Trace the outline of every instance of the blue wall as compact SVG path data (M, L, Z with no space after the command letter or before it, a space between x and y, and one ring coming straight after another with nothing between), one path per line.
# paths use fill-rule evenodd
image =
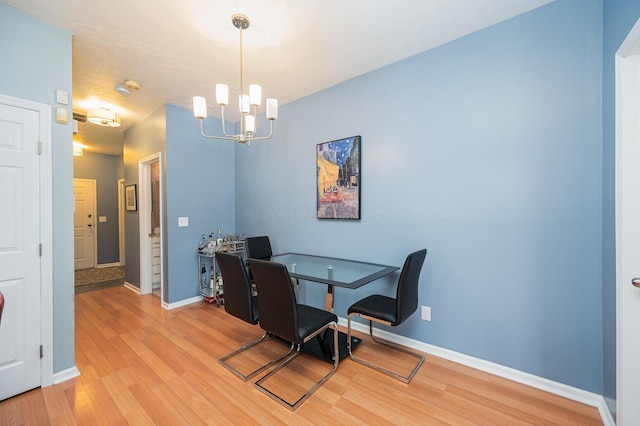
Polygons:
M73 192L72 132L71 125L62 125L55 122L55 99L55 89L67 91L71 100L72 86L71 33L41 21L0 3L0 93L52 106L52 138L51 142L52 164L53 264L53 367L54 373L75 367L74 340L74 309Z
M96 217L97 233L98 264L107 264L119 262L119 238L118 215L118 160L120 156L109 155L93 153L85 151L83 156L74 157L74 178L92 179L96 180L97 216L105 216L108 222L99 222Z
M233 142L209 140L201 136L198 122L190 111L173 105L167 104L126 131L124 141L124 167L125 185L139 183L138 160L158 152L163 152L163 178L165 183L162 196L165 205L162 222L164 257L164 302L172 303L198 296L197 247L201 236L219 228L225 233L235 233L235 152ZM126 234L126 281L140 287L139 265L139 216L137 212L126 212L125 222ZM207 132L220 134L221 120L211 117L206 119ZM189 217L189 227L178 227L178 217Z
M603 211L603 310L604 332L604 386L603 393L611 411L615 411L616 389L616 297L615 244L615 61L615 54L631 29L640 17L640 3L636 0L605 0L604 5L603 71Z
M237 150L237 227L249 235L267 234L272 237L275 252L294 251L332 255L400 265L409 252L426 246L429 250L421 279L419 304L431 306L433 322L423 322L417 314L393 332L600 394L602 389L601 246L601 127L602 11L597 0L563 0L282 107L274 139ZM356 223L315 220L315 144L357 134L362 135L362 220ZM349 303L374 291L393 292L390 279L357 290L336 292L336 313L344 318ZM304 301L320 300L318 288L308 284Z
M163 106L134 125L124 132L123 147L123 160L124 182L125 186L134 184L139 185L139 160L159 152L163 154L163 171L166 166L166 118L166 106ZM125 256L126 270L125 281L140 288L140 247L139 224L139 211L125 211ZM166 202L166 194L160 195ZM164 255L166 256L166 245Z
M208 235L219 227L224 234L235 234L235 151L233 142L206 139L200 135L199 123L191 111L172 105L167 105L167 158L166 183L167 202L166 215L169 268L168 273L168 303L190 298L198 295L197 247L202 234ZM220 134L221 120L211 117L206 119L205 126L209 133ZM182 216L189 217L189 227L177 227L178 219Z

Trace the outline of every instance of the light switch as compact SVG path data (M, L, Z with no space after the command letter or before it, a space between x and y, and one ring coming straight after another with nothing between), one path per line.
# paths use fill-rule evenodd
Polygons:
M56 102L60 104L68 105L68 92L61 90L56 90Z
M99 216L99 222L102 223L106 223L107 221L107 217L105 216Z
M57 107L56 110L56 122L62 124L68 124L69 115L67 109L63 107Z
M188 227L189 225L189 218L187 217L179 217L178 220L178 227Z

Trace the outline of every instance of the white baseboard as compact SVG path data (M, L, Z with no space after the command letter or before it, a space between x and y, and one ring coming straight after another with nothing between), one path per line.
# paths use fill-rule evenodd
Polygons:
M101 268L114 267L119 266L123 266L119 263L121 262L112 262L114 263L98 264L96 267L96 269Z
M124 284L125 288L127 288L132 291L140 295L140 288L132 284L125 281Z
M177 308L188 305L194 303L200 302L204 299L203 298L202 296L197 296L168 304L163 301L162 304L163 308L169 310Z
M196 296L194 297L175 302L171 303L167 303L162 300L161 305L164 309L169 310L175 309L184 306L194 303L201 302L204 298L201 296ZM125 281L124 286L134 292L140 295L140 288L136 286Z
M74 367L53 374L53 384L55 385L63 382L80 376L81 374L75 365Z
M591 406L598 408L601 417L605 426L616 426L603 396L567 385L484 360L432 345L392 333L374 327L375 336L391 342L464 365L529 386L539 389ZM352 321L352 329L369 335L369 325ZM347 319L339 317L338 324L347 328Z

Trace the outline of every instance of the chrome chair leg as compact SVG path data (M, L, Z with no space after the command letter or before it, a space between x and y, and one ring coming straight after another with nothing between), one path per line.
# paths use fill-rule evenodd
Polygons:
M220 364L226 368L244 381L248 380L276 363L293 352L295 345L292 343L288 351L255 370L247 374L243 374L238 370L227 363L228 360L245 351L257 345L265 340L269 336L268 333L264 333L262 337L245 345L237 350L227 355L219 360Z
M412 379L424 361L424 356L408 350L401 346L380 340L375 338L373 334L372 319L368 317L357 314L350 314L348 317L348 327L347 342L348 352L351 359L363 365L367 366L392 377L405 383L409 383ZM360 316L368 320L369 320L369 334L374 342L388 347L395 350L402 352L418 359L417 363L409 374L405 376L399 373L357 357L352 353L351 342L351 334L352 330L351 325L351 317L355 315Z
M305 394L292 404L285 400L275 393L263 386L262 383L270 378L300 354L301 345L297 345L297 349L295 353L285 360L255 383L255 386L264 393L281 404L293 411L308 398L326 381L334 374L338 366L339 358L338 336L339 332L336 322L332 322L320 329L305 339L305 343L330 327L333 328L334 340L334 361L333 368L322 378L308 390Z

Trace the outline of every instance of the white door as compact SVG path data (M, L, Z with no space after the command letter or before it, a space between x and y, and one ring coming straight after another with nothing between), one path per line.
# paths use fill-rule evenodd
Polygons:
M0 285L0 289L5 297L5 306L0 327L0 401L41 385L41 363L40 359L41 327L40 274L41 268L40 247L40 166L38 150L40 117L37 111L0 103L0 201Z
M640 389L640 119L640 39L640 20L629 34L616 55L616 183L617 297L617 425L622 426L640 425L640 405L639 401Z
M94 268L96 265L96 245L97 243L95 225L96 195L96 181L87 179L74 179L74 197L75 201L74 222L74 250L75 270Z

